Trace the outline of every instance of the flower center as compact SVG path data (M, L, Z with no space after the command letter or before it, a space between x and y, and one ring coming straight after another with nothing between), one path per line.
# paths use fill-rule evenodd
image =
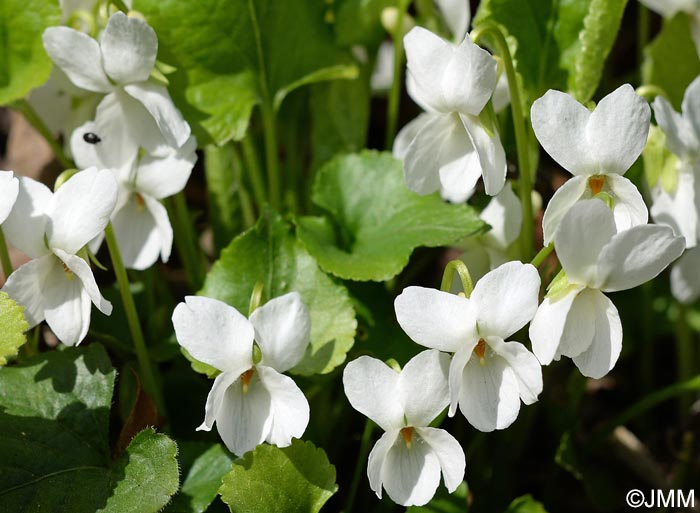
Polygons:
M414 431L414 427L405 427L400 430L401 434L407 447L410 448L412 443L412 439Z
M74 278L74 274L66 264L65 262L61 262L64 271L68 280L72 280Z
M484 359L486 348L486 343L484 339L480 339L477 344L473 351L477 356L479 359L481 365L484 366L485 364L485 359Z
M606 180L605 176L601 175L593 175L588 180L588 184L592 192L593 196L595 196L601 192Z
M247 393L249 384L252 379L255 372L255 368L251 368L243 373L241 376L242 387L243 389L243 393Z
M137 204L138 210L141 211L143 210L145 206L145 202L141 194L136 192L135 196L135 200Z

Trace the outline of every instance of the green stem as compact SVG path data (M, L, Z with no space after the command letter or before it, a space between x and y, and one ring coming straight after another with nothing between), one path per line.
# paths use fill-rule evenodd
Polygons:
M518 158L519 173L519 195L522 206L523 220L520 241L523 261L529 260L533 252L534 240L534 217L532 205L532 182L533 176L530 169L530 163L526 122L516 73L505 36L495 24L487 24L475 29L470 36L476 43L486 35L492 36L503 60L508 82L511 101L511 106Z
M465 296L469 297L473 290L473 282L467 267L465 263L462 260L457 259L449 261L445 268L441 284L441 291L446 292L450 291L455 271L459 274L462 284Z
M0 228L0 260L5 280L12 274L13 270L11 260L9 254L7 245L1 225Z
M249 192L247 190L242 184L243 183L239 184L238 192L239 200L241 207L244 228L247 229L251 227L255 224L256 220L255 213Z
M162 415L166 414L161 390L157 385L149 357L134 300L130 288L128 277L122 259L113 227L110 222L105 229L105 237L116 278L134 347L141 372L141 378L144 389L156 404Z
M351 513L353 508L355 496L357 495L357 490L365 468L370 449L371 437L374 430L374 424L371 420L367 419L361 441L361 445L356 462L354 472L345 506L341 511L345 513Z
M173 226L175 234L175 241L181 256L190 287L195 291L200 289L204 281L205 271L204 258L201 253L188 209L184 192L180 192L171 198L173 215Z
M668 99L668 95L664 89L658 86L651 84L647 84L639 87L635 90L636 94L645 98L652 101L655 96L661 96Z
M535 267L539 267L547 257L554 249L554 244L550 243L549 245L542 248L532 260L530 263Z
M121 0L110 0L110 3L116 7L118 9L126 14L128 14L129 10L125 3Z
M252 187L256 205L259 211L265 205L267 196L263 174L259 162L257 150L250 136L246 136L241 142L241 148Z
M75 167L74 163L67 157L63 149L49 129L30 104L23 98L12 103L11 107L21 113L24 117L43 138L44 138L51 148L56 158L64 169L69 169Z
M686 381L693 377L694 357L690 328L687 321L687 310L685 306L677 302L678 317L676 325L677 361L677 372L679 381ZM689 397L684 396L679 398L678 408L681 419L685 418L689 412L691 401Z
M385 140L385 149L391 150L397 129L401 90L404 55L403 37L404 33L403 29L405 14L411 1L404 0L399 2L395 28L392 37L394 50L393 77L388 99Z

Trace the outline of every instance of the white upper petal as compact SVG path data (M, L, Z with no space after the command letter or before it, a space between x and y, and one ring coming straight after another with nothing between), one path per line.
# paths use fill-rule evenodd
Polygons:
M684 238L673 236L673 231L668 226L652 225L641 225L615 235L603 249L598 259L599 277L601 281L601 290L610 292L632 288L652 279L664 270L669 264L680 256L685 248Z
M468 299L452 294L434 289L413 286L405 289L395 300L394 304L398 323L410 338L417 343L426 347L437 349L448 352L455 352L466 343L476 336L476 320Z
M682 158L687 155L697 154L700 150L700 141L688 119L686 119L674 110L671 104L663 96L657 96L652 103L657 124L661 127L666 137L666 143L668 147L673 153Z
M45 214L52 201L53 195L49 188L39 182L27 177L19 176L18 180L19 184L17 200L10 214L5 221L2 228L7 240L32 259L50 253L44 242L47 218Z
M496 63L490 54L473 43L469 37L465 38L459 46L455 46L422 27L415 27L404 37L407 59L407 72L413 82L411 93L416 96L416 101L442 113L456 112L478 115L488 101L495 87L496 81Z
M423 427L416 430L418 434L430 447L437 458L441 468L445 486L450 494L463 482L466 463L463 449L457 440L445 430L427 427Z
M449 404L449 394L447 377L450 363L449 356L436 350L428 350L420 353L412 358L404 367L399 377L397 393L402 404L408 425L413 426L428 426Z
M111 91L113 87L102 67L102 56L98 42L84 33L65 27L48 27L42 35L43 45L52 61L64 71L73 84L83 89L95 92L106 93Z
M272 423L266 441L279 447L286 447L290 445L292 438L301 438L308 424L309 418L309 404L304 395L292 378L284 375L269 367L258 365L255 371L259 373L262 384L267 390L270 396L272 415Z
M48 220L46 230L49 246L53 248L59 248L73 255L103 231L109 222L117 200L117 183L110 171L91 168L74 175L62 185L54 195L50 209L47 213Z
M92 302L100 311L106 315L111 315L112 309L112 304L102 296L100 292L89 264L84 260L77 256L69 254L59 249L53 249L54 253L65 265L80 281L85 291Z
M33 259L16 269L8 278L1 290L6 293L15 301L24 308L24 315L31 329L45 319L44 310L43 294L42 290L46 283L47 277L57 263L53 253Z
M534 316L538 306L538 297L540 285L540 278L536 268L529 264L523 264L517 261L511 261L500 266L487 274L478 281L471 296L470 300L476 313L479 333L481 337L492 336L497 336L505 339L527 324Z
M297 364L302 358L310 340L311 323L308 309L298 292L292 292L270 300L251 314L250 321L253 325L255 330L255 338L260 347L262 354L262 363L280 372L284 372Z
M493 196L499 193L502 189L504 185L507 171L505 152L502 146L499 135L496 131L493 136L488 134L477 117L466 115L460 115L462 122L476 153L484 182L485 190L487 194Z
M534 353L542 365L550 364L557 354L562 337L564 333L567 317L578 294L584 288L579 286L571 289L565 294L555 298L545 298L538 308L529 328L529 335Z
M542 223L544 238L544 244L547 245L553 240L562 219L573 205L582 197L587 188L587 177L583 176L575 176L558 188L553 196L550 200L545 210Z
M554 238L556 252L570 283L591 286L597 289L602 279L599 275L599 254L616 233L616 229L613 214L603 201L597 199L581 200L572 207L562 220Z
M689 304L697 300L700 296L700 274L697 269L700 269L700 247L697 246L686 251L674 264L671 271L671 291L674 297L679 301L685 304Z
M252 358L254 331L252 324L234 308L218 300L205 297L187 296L184 302L179 303L173 312L172 319L178 341L194 358L223 371L241 368L247 369L253 366Z
M613 303L599 291L591 291L595 296L595 310L596 314L595 321L595 335L589 349L572 359L584 376L598 379L606 375L615 365L621 351L622 341L622 328L618 312Z
M542 370L538 359L523 344L516 342L505 342L498 337L490 337L486 340L491 349L507 362L517 381L521 400L526 404L532 404L537 401L539 395L543 390Z
M0 225L7 219L18 196L19 190L19 181L14 176L12 171L0 171Z
M504 187L499 194L493 197L487 206L480 214L480 218L491 226L491 230L484 235L482 238L495 248L505 249L516 240L520 232L522 223L522 211L520 201L518 197L513 191L510 183L506 183Z
M196 150L197 144L196 139L193 135L180 149L168 148L168 152L163 156L146 155L139 161L136 178L136 189L144 192L157 199L163 199L180 192L184 189L197 159Z
M58 258L53 257L55 261L46 275L42 288L44 311L46 322L60 341L65 345L74 346L80 343L86 336L89 328L91 312L91 300L81 281L65 272Z
M685 238L687 248L695 247L698 242L699 219L698 206L700 202L700 180L696 179L694 170L690 168L683 168L678 170L678 182L675 191L668 193L659 182L651 191L653 201L650 211L652 217L657 224L661 224L671 227L676 236L681 236Z
M386 431L400 429L404 425L403 420L404 412L397 396L398 390L399 374L379 360L366 356L362 356L346 365L343 374L343 383L346 396L353 408L372 420Z
M140 102L151 115L168 145L178 148L184 145L191 135L190 127L174 104L166 88L162 86L148 82L140 82L125 86L124 91Z
M613 194L614 200L613 212L616 226L618 232L626 230L634 226L646 224L648 221L648 211L643 198L639 191L631 181L624 177L619 175L614 174L606 176L606 182L608 183Z
M471 20L470 6L468 0L436 0L436 3L446 23L450 29L453 35L453 40L458 43L462 41L465 37Z
M158 46L158 41L155 31L143 20L133 17L127 17L123 12L117 12L111 16L101 37L100 44L102 52L104 69L112 80L120 84L138 82L147 80L155 64Z

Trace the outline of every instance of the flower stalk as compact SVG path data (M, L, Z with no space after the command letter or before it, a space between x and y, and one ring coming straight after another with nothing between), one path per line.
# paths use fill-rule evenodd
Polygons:
M455 272L458 273L462 284L464 293L467 298L470 297L474 287L472 279L465 263L462 260L456 259L449 262L446 266L444 271L440 290L444 292L449 292L452 284Z
M12 103L11 107L20 113L46 141L50 147L58 161L64 169L70 169L75 167L74 163L66 155L63 149L49 129L30 104L23 98Z
M0 261L5 279L9 277L13 270L11 260L9 254L7 245L2 228L0 226Z
M391 149L393 143L397 128L402 78L404 55L403 37L404 17L411 1L403 0L399 3L395 27L392 36L392 40L394 49L393 76L388 98L387 117L386 123L385 144L385 149Z
M199 290L204 282L205 271L203 257L199 248L184 194L185 193L181 192L172 197L171 201L173 216L173 226L175 234L175 241L183 261L187 278L190 286L194 290Z

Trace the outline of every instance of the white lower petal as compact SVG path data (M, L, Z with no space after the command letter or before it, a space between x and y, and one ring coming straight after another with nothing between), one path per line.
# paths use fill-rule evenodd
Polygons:
M595 335L596 325L596 301L600 293L596 290L587 288L577 294L567 315L557 354L557 360L561 355L573 358L581 354L589 348Z
M606 178L610 185L611 190L614 196L614 204L613 211L615 222L618 232L629 229L634 226L645 224L648 222L648 211L645 202L636 186L629 180L623 176L615 174L609 174Z
M402 160L405 158L408 148L411 143L422 129L432 118L433 114L424 112L405 125L398 133L394 140L392 151L393 156L398 159ZM392 60L393 58L393 48L392 50Z
M463 449L457 440L445 430L427 427L416 428L417 433L429 446L438 459L441 468L445 486L450 494L463 482L466 463Z
M465 129L473 146L478 158L481 174L483 178L486 193L491 196L497 195L502 189L504 185L507 171L505 152L497 132L492 137L488 134L477 117L464 114L460 116Z
M685 304L690 304L700 298L700 266L700 247L697 246L687 251L674 263L671 272L671 291L674 297L679 301Z
M42 290L44 297L44 311L47 323L59 340L66 345L73 346L79 344L87 334L89 328L91 312L91 301L79 278L65 271L59 258L53 257L54 262L46 276Z
M125 267L131 269L144 270L153 265L161 254L164 243L151 209L146 207L145 196L138 200L136 195L132 194L129 199L112 218L112 224ZM172 245L172 231L169 241Z
M148 196L144 196L144 201L147 207L154 219L159 236L160 244L160 255L163 262L168 262L171 253L173 241L173 230L168 215L167 211L163 204L158 200Z
M491 348L502 358L507 362L517 381L519 388L519 394L523 403L527 405L532 404L537 401L539 395L543 390L542 370L538 359L523 344L516 342L505 342L501 339L494 337L488 337L487 342Z
M272 413L272 423L266 441L279 447L286 447L290 445L292 438L301 438L305 432L309 419L309 405L307 399L292 378L279 373L274 369L263 366L257 366L256 371L259 375L262 384L268 392L270 397Z
M450 417L454 416L461 398L463 383L463 373L468 362L471 358L474 349L478 343L478 339L474 338L471 343L464 346L457 351L451 359L448 378L450 404L448 413Z
M53 249L54 253L77 278L78 278L93 304L105 315L111 315L112 309L111 303L104 298L100 292L89 264L84 260L77 256L68 254L59 249Z
M45 320L43 300L43 287L46 282L47 277L55 263L55 258L52 254L31 260L14 271L8 278L2 290L20 305L24 307L24 314L30 329Z
M623 332L618 312L614 305L605 295L598 291L592 291L595 295L596 316L595 321L595 335L589 349L572 359L584 376L595 378L600 378L604 376L615 366L621 352Z
M370 487L377 495L381 500L383 483L382 476L382 468L386 459L387 454L394 444L400 437L400 432L397 428L384 433L380 439L376 442L369 455L367 473Z
M545 298L538 308L529 328L529 335L532 345L533 352L542 365L549 365L557 354L565 326L568 314L576 297L583 287L578 287L569 291L564 295L553 298Z
M558 189L550 200L545 210L542 222L542 227L544 235L544 244L547 245L553 240L560 223L564 216L569 210L583 195L587 185L587 176L575 176L567 181Z
M487 432L508 427L514 422L518 415L520 407L520 397L518 381L506 361L498 355L488 355L483 366L475 355L469 360L463 371L461 392L459 405L461 411L470 424L480 431Z

